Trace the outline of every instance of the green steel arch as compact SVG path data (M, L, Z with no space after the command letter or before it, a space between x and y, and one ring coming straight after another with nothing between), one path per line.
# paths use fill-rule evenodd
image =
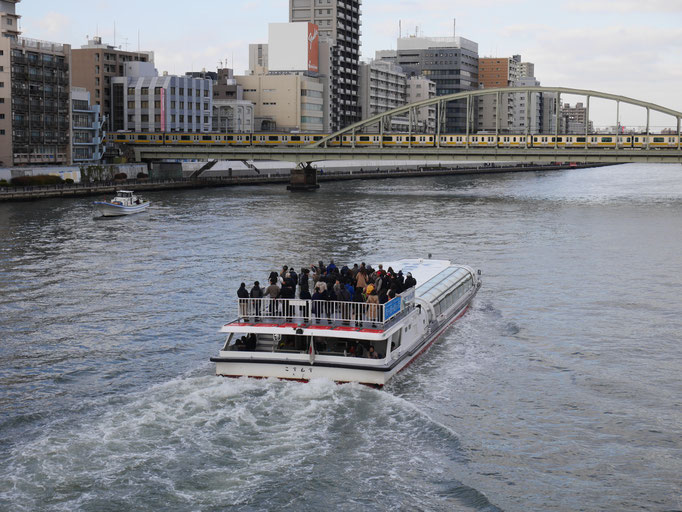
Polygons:
M393 116L407 113L409 117L410 135L411 133L412 117L417 109L428 106L438 105L436 140L440 143L439 139L441 123L444 112L444 105L449 102L459 100L467 100L467 136L470 132L471 99L481 96L492 95L498 95L498 105L501 94L526 94L528 98L534 93L553 93L557 95L557 105L561 105L561 94L587 96L587 117L589 121L589 106L591 97L617 101L618 109L617 117L620 113L620 103L638 106L647 109L647 126L646 133L649 134L650 124L650 112L654 111L669 115L677 119L677 126L678 138L681 134L682 112L671 109L655 104L623 96L590 90L556 87L547 87L531 86L523 87L482 89L431 98L393 109L376 115L347 127L308 146L309 148L326 147L328 142L339 136L350 133L354 134L366 127L378 124L383 135L384 120ZM558 136L559 123L556 121L555 129ZM560 109L557 108L555 114L558 119ZM586 136L590 124L586 122ZM499 124L495 134L499 134ZM501 109L498 109L498 116Z

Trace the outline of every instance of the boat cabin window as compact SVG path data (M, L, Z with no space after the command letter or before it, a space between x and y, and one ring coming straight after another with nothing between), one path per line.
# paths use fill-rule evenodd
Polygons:
M320 355L327 355L351 357L363 357L367 358L371 352L369 347L372 347L377 354L379 359L386 358L386 352L387 343L386 339L377 341L360 340L349 338L338 338L334 337L314 336L314 345L316 353Z

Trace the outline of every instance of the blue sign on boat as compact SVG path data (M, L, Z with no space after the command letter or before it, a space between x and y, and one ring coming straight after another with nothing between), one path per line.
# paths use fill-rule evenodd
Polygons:
M388 302L384 304L384 322L399 313L401 309L401 297L396 297Z

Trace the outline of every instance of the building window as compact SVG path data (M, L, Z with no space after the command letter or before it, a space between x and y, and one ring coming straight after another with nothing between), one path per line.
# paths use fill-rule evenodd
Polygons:
M155 90L155 95L160 95L161 93L162 88L160 87L156 87Z
M150 106L149 105L148 101L141 101L141 107L142 109L146 109Z
M142 95L148 95L149 93L149 88L147 87L142 87L141 92Z
M133 87L129 87L128 90L128 95L130 96L134 96L135 94L135 88Z
M145 115L141 115L141 122L149 122L149 115L143 114Z
M5 131L4 129L0 129L0 135L5 135Z

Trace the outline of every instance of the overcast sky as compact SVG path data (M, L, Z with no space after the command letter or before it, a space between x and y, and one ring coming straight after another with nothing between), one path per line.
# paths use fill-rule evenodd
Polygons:
M509 56L520 53L524 60L536 63L536 76L544 86L563 86L620 94L682 111L682 0L574 0L569 2L533 0L364 0L362 7L362 59L373 57L375 50L395 48L400 19L404 34L414 34L417 27L423 35L439 37L453 35L453 18L457 19L457 35L477 41L480 56ZM139 0L23 0L17 7L25 37L68 43L77 48L97 33L107 42L115 44L131 51L138 48L138 34L141 49L155 51L157 68L175 75L203 69L214 70L221 61L241 74L248 66L248 43L267 42L267 23L288 21L288 0L197 0L193 1L167 0L159 3ZM597 124L615 124L615 107L594 102ZM642 112L624 106L621 110L629 125L644 124ZM653 125L674 125L669 118L654 117ZM565 98L572 103L581 98Z

